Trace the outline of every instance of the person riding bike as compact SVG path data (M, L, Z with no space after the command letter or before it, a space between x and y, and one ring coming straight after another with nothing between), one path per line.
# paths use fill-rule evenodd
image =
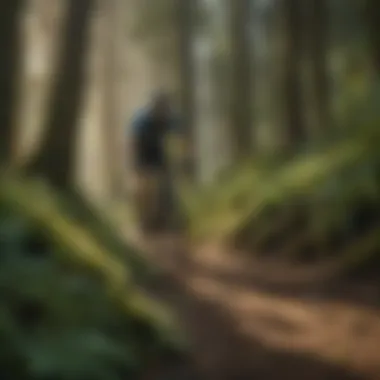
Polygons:
M165 224L165 217L163 208L165 208L162 192L164 184L168 179L169 164L165 144L166 138L170 132L177 130L178 121L174 114L169 96L163 92L159 92L153 98L150 104L137 112L132 123L132 137L134 152L134 163L138 178L137 201L139 216L144 230L151 230L156 229Z

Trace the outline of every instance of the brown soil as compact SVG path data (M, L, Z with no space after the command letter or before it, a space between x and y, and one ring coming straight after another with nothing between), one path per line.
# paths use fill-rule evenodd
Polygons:
M202 375L194 378L222 380L254 379L277 380L380 379L380 309L376 309L376 303L380 298L376 287L368 285L356 285L333 281L334 277L329 268L298 268L276 263L249 262L233 252L226 252L216 245L186 249L187 244L179 237L167 235L149 239L149 243L141 243L150 259L164 269L166 275L154 285L155 292L175 310L193 345L194 360ZM172 379L187 379L183 374L176 374Z

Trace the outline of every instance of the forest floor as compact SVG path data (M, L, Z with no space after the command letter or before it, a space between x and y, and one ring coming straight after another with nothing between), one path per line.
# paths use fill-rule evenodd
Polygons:
M378 288L369 284L358 284L347 281L333 281L334 276L328 268L300 268L278 263L273 264L253 261L213 244L202 247L190 248L183 238L170 234L147 238L136 238L152 262L164 269L165 276L152 286L154 292L174 309L192 344L196 366L201 369L202 379L231 380L246 379L271 380L275 379L310 380L380 379L380 307L375 307L380 298ZM188 379L183 374L180 379Z

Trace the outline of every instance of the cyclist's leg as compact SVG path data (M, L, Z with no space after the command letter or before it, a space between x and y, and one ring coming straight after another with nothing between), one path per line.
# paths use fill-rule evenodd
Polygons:
M156 209L158 222L161 228L167 228L170 220L172 208L172 194L171 181L170 174L168 168L161 166L157 172L156 191L156 200L157 204Z
M154 200L155 184L155 158L151 151L145 148L138 151L135 158L136 160L137 185L136 190L136 203L139 220L143 229L149 229L152 223L155 206Z
M141 191L145 194L141 197L141 201L146 222L149 226L149 229L158 230L165 226L168 213L167 196L166 192L167 182L166 184L167 179L164 171L161 166L158 165L150 168L149 173L144 175L144 182Z
M160 200L161 172L155 167L149 167L139 173L140 181L138 192L138 206L142 227L147 230L153 230L160 226L160 206L161 198Z
M159 213L160 201L159 197L160 181L160 172L158 168L154 167L151 171L150 175L149 190L149 205L150 217L152 228L157 228L159 224Z
M140 168L139 169L136 174L137 179L136 186L134 190L135 198L135 202L138 219L142 227L143 227L147 224L149 215L148 211L149 201L149 188L148 183L149 185L148 175L147 171Z

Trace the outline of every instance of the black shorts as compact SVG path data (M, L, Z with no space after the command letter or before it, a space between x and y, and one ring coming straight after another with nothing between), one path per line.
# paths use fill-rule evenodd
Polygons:
M160 150L156 149L141 149L136 152L135 161L136 168L139 170L145 170L149 171L152 170L163 170L166 166L166 160L164 152Z

